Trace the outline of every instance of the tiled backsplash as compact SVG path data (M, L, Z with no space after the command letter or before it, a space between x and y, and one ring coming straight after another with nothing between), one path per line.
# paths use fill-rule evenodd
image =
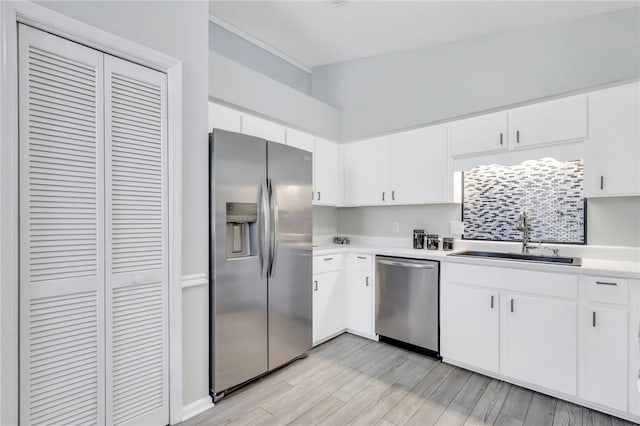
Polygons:
M463 220L465 225L464 238L469 239L516 241L522 240L522 232L516 229L519 216L522 212L526 212L530 220L531 228L531 241L574 243L585 243L585 201L583 195L583 160L559 161L548 158L529 161L513 166L490 165L477 167L465 172L463 176Z

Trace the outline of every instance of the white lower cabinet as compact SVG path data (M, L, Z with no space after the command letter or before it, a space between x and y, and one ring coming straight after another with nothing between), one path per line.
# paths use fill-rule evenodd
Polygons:
M374 276L373 255L352 254L348 259L346 289L346 301L347 299L346 319L347 329L357 334L369 337L374 336Z
M502 322L501 373L507 376L571 395L576 395L577 370L577 303L532 296L504 294L501 298Z
M444 324L443 352L449 357L470 365L489 371L499 373L499 295L497 291L462 286L451 284L446 287L446 303L443 310L444 314Z
M313 342L320 342L340 332L344 329L344 294L342 286L340 283L340 271L333 271L314 275L313 310Z
M584 304L580 309L579 322L580 347L579 354L579 381L578 396L583 399L625 412L628 405L628 367L628 311L623 308L600 307L588 304Z
M442 356L445 361L490 374L494 373L498 378L587 405L621 417L638 415L637 371L640 358L638 343L640 317L638 313L640 281L606 276L590 276L570 273L562 274L528 270L453 263L445 263L442 286Z

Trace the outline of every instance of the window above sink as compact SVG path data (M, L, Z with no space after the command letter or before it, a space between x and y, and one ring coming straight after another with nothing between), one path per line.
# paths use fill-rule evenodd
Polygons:
M523 235L517 228L519 215L526 212L530 222L530 241L554 243L586 244L586 203L583 194L583 160L561 161L550 158L543 158L510 166L494 165L478 166L463 173L463 188L462 219L465 225L463 239L498 241L522 241Z

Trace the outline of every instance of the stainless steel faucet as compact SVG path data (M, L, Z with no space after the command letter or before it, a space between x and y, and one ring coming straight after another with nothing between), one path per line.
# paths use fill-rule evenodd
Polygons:
M522 253L528 254L530 249L536 249L541 246L542 242L539 242L537 246L530 244L530 228L529 219L527 214L528 213L524 212L520 214L518 222L517 229L518 230L523 232Z

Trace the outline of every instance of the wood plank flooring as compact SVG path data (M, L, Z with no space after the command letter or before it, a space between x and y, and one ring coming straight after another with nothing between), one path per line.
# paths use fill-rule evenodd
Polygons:
M309 356L265 377L219 401L213 408L185 422L183 426L244 425L372 425L384 426L417 425L440 425L444 426L467 425L560 426L628 426L632 423L494 379L443 363L387 344L375 342L348 334L344 334L310 351Z

